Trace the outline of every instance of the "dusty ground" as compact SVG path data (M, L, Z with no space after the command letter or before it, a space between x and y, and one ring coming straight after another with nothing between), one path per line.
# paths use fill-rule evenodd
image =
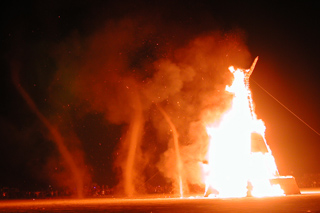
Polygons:
M109 198L75 199L27 200L4 200L0 201L0 212L154 212L238 212L315 212L320 213L320 189L301 189L302 194L279 197L259 198L231 198L227 199L207 198L155 198L131 199Z

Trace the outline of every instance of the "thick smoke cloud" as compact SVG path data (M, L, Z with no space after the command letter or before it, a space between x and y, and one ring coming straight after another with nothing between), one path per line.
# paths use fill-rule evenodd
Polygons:
M172 136L172 129L159 110L159 106L168 115L177 130L183 169L183 184L188 192L188 185L202 185L201 172L201 164L205 159L208 137L205 130L206 125L217 119L227 108L230 103L230 95L224 92L225 86L231 82L231 75L226 68L231 65L246 67L251 61L251 57L245 45L243 33L239 30L227 32L213 31L187 37L181 33L181 29L168 32L164 26L156 25L140 18L117 20L107 22L103 29L84 39L77 36L71 36L70 40L61 45L56 51L59 69L56 77L68 81L52 83L67 88L75 95L75 103L80 109L82 116L88 113L98 113L103 115L107 123L122 125L122 136L118 142L114 166L118 173L118 189L129 196L145 192L144 183L157 174L155 178L164 178L178 190L176 165L177 161ZM180 34L184 41L178 41Z
M20 97L18 104L12 102L14 106L23 105L21 115L16 115L17 123L24 123L20 126L31 132L25 140L32 146L35 133L39 134L37 140L41 142L43 153L29 154L32 158L41 161L40 165L29 168L41 179L49 179L46 185L74 188L77 184L79 196L81 190L92 183L116 185L117 191L129 196L147 191L146 184L171 184L177 193L182 185L187 193L194 185L201 186L201 165L206 159L208 137L205 129L206 125L217 119L230 103L230 95L224 92L226 84L230 84L232 76L226 68L231 65L247 68L252 59L245 45L245 35L239 30L225 31L220 29L208 14L198 15L171 10L165 11L166 5L145 10L148 6L139 7L134 3L120 10L120 4L113 5L115 11L126 11L104 16L92 15L84 20L59 11L54 15L57 20L50 26L41 21L46 36L34 38L23 35L15 40L10 61L13 65L10 70L18 75L13 78L13 93ZM16 127L11 130L23 135L24 131ZM21 31L30 36L28 25ZM131 6L137 7L135 12L128 12ZM12 123L5 120L0 125L5 126ZM69 30L69 24L75 23L75 28ZM58 31L55 35L50 31L54 28ZM184 6L173 2L173 6ZM67 21L67 17L76 19ZM89 14L90 8L84 13Z

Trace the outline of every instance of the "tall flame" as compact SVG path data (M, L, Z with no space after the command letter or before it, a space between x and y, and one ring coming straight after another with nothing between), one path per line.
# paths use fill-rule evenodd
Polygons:
M258 59L257 57L250 69L236 69L232 66L228 68L234 76L233 85L225 87L227 91L233 94L233 98L231 108L221 117L220 121L207 126L207 132L210 138L208 154L208 174L206 178L206 194L213 194L220 197L233 197L258 196L256 197L266 196L283 195L283 191L279 185L272 185L269 180L279 176L275 162L270 149L266 143L264 134L265 128L263 121L258 119L254 111L253 103L249 86L249 78L253 70Z

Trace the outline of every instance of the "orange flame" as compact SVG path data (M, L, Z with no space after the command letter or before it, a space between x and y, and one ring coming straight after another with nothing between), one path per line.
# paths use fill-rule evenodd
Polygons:
M206 194L213 192L214 196L225 197L237 197L254 196L258 197L265 196L283 195L284 193L280 186L271 184L270 179L277 177L278 173L276 165L270 149L266 143L264 135L265 127L262 120L258 120L254 110L251 94L249 87L249 78L253 70L258 59L257 57L250 69L235 69L233 66L229 67L230 72L235 76L232 85L226 87L226 90L234 95L231 107L225 114L223 114L220 121L207 126L207 132L210 138L210 143L208 153L208 172L206 178Z

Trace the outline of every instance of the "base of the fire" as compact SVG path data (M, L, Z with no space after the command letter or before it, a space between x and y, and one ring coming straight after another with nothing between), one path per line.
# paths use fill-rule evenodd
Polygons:
M275 185L279 185L282 190L283 190L284 194L284 195L288 195L301 194L300 190L298 186L294 177L292 176L280 176L269 180L271 186ZM209 188L206 192L204 196L207 197L211 196L215 197L219 197L219 192L216 190L212 188ZM252 183L251 185L249 180L248 182L247 189L247 197L252 197L252 189L253 191Z

